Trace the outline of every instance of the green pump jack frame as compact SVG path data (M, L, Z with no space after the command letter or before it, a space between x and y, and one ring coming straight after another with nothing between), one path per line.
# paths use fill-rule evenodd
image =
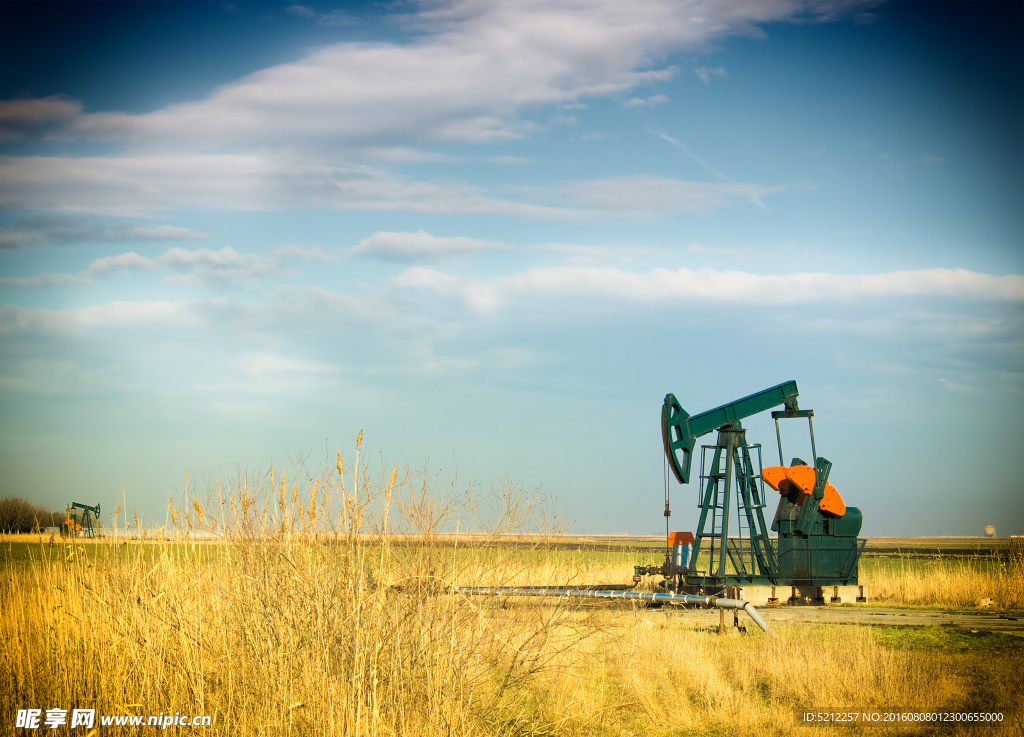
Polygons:
M703 446L702 451L713 450L713 456L706 474L702 455L701 479L704 483L700 516L690 559L696 563L704 543L708 542L709 566L704 576L695 571L684 576L686 585L714 588L730 585L777 585L779 578L779 566L763 514L765 506L762 491L759 487L760 469L755 472L751 451L760 451L759 447L746 444L746 432L736 420L728 429L719 429L716 446ZM739 520L740 538L729 538L731 502L735 498ZM749 550L743 548L743 531L744 521L748 532ZM732 572L727 571L727 563L732 563Z
M692 417L683 410L673 394L666 396L662 417L665 451L678 482L688 483L696 438L717 428L716 445L701 447L701 511L687 570L673 570L677 590L718 590L730 586L759 585L844 585L857 583L856 566L865 544L855 536L830 534L818 509L832 465L827 459L817 456L813 428L813 410L800 410L797 403L798 389L792 380ZM772 540L763 512L766 505L761 476L761 445L748 445L741 419L784 404L785 410L771 412L776 425L780 464L784 465L779 418L807 418L816 474L815 489L799 506L781 504L772 527L780 536ZM729 537L732 499L736 498L738 537ZM709 564L705 571L695 568L706 540ZM779 515L785 506L788 517L780 522ZM710 464L704 464L708 452L713 454ZM671 514L666 500L666 518Z

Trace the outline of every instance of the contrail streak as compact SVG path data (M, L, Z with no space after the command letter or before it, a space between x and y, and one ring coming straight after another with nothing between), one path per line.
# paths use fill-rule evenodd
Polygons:
M651 131L677 148L690 158L700 166L721 180L726 181L732 181L730 178L724 175L706 162L701 159L694 154L684 145L673 137L657 131Z

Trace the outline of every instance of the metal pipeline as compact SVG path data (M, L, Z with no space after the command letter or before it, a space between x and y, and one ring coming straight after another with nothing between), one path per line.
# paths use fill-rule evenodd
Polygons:
M715 598L713 605L723 609L740 609L746 612L751 619L764 631L770 635L775 636L775 634L770 628L767 622L757 611L753 605L746 601L726 598Z
M585 598L620 599L698 605L708 607L743 610L767 634L775 636L769 625L749 602L712 596L700 596L664 593L610 590L566 589L558 587L541 588L523 587L450 587L446 590L456 593L475 595L501 595Z

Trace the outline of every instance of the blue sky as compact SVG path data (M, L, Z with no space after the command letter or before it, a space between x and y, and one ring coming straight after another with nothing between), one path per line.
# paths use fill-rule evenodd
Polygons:
M978 534L989 523L1001 534L1024 533L1017 451L1024 436L1024 256L1024 80L1021 3L809 2L408 2L365 5L185 2L4 2L0 4L0 443L5 470L0 495L19 494L61 508L70 499L113 508L122 489L146 519L162 520L168 493L181 491L184 476L210 478L348 449L360 427L373 454L485 488L508 479L553 500L578 532L650 534L663 529L660 407L669 391L693 414L791 378L799 383L802 407L814 408L818 451L835 463L831 479L848 504L863 508L868 535ZM673 528L696 526L695 488L675 488ZM771 420L751 418L748 433L776 463ZM806 442L793 427L787 457Z

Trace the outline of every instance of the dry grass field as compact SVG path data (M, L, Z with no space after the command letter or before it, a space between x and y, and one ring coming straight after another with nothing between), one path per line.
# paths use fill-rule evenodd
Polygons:
M219 483L168 507L169 526L158 540L4 540L5 571L0 592L0 695L5 733L19 708L95 708L98 715L200 714L213 718L210 727L168 727L165 733L245 735L715 735L860 734L844 726L795 727L795 711L829 708L1003 711L1003 723L931 729L916 723L872 726L871 734L1021 734L1024 711L1016 676L1024 667L1024 649L1019 638L974 633L807 626L780 627L774 639L749 626L747 635L724 637L699 629L677 611L533 600L518 602L450 594L448 584L622 582L636 553L567 550L542 511L511 488L475 499L387 470L372 479L359 465L347 469L339 453L335 469L292 481L272 470L259 480L243 479L222 490ZM947 603L946 586L982 587L1009 606L1021 607L1022 567L1019 555L999 566L948 567L922 572L907 563L871 572L872 585L894 601ZM96 734L152 734L157 727L97 726ZM217 535L211 539L189 539L201 530Z

